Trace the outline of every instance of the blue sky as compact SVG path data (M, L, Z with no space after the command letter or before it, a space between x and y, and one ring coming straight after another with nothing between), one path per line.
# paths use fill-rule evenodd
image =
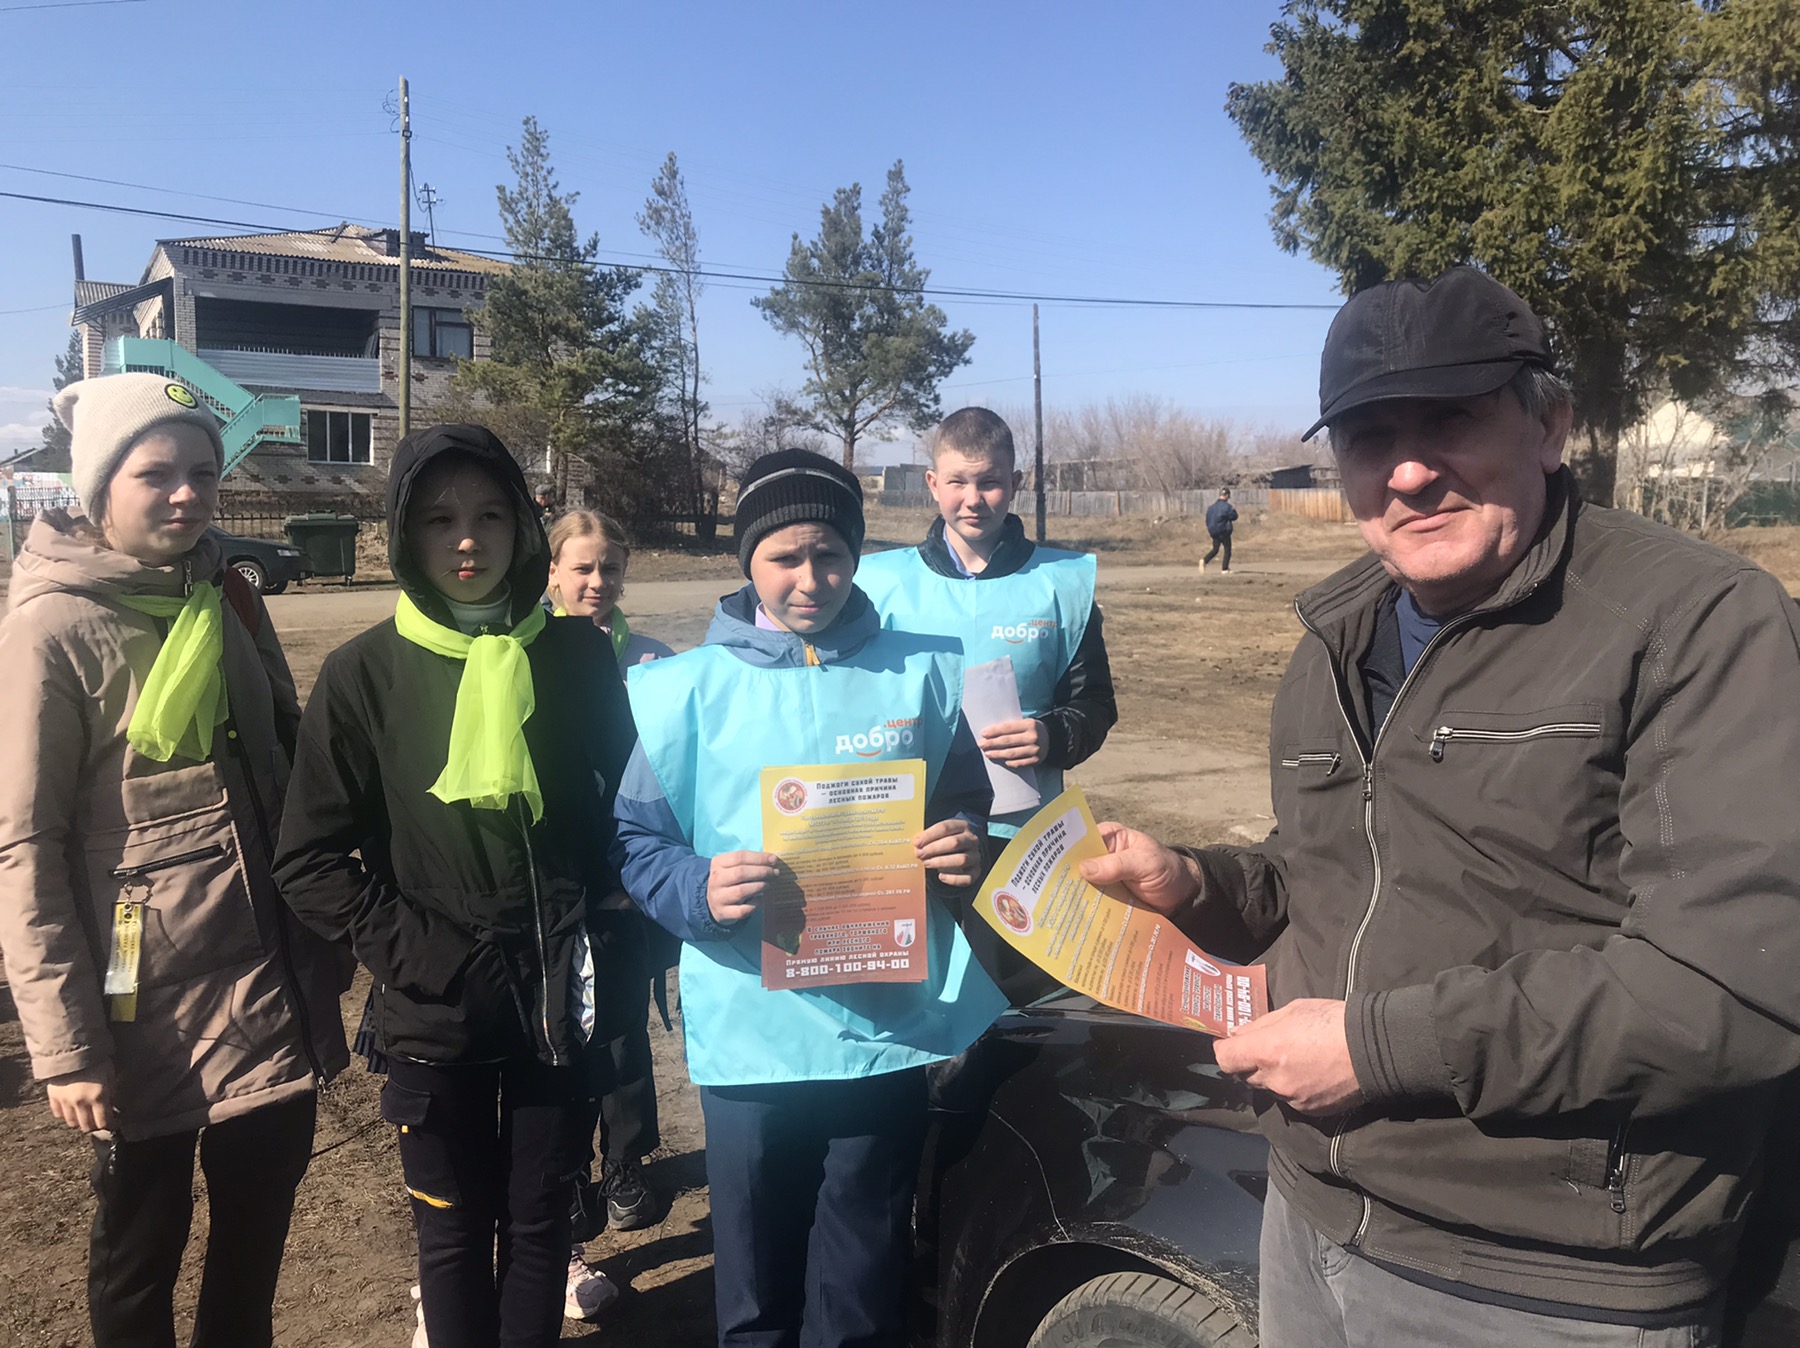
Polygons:
M1267 228L1268 182L1222 110L1228 83L1278 72L1262 47L1280 7L1273 0L1087 3L726 3L350 4L163 0L22 10L0 3L1 189L304 228L343 219L393 224L398 214L397 142L382 104L404 73L413 91L415 179L438 190L441 243L498 248L494 186L511 180L504 156L527 113L546 126L563 188L581 192L576 219L619 262L649 253L633 221L664 154L675 150L685 174L707 265L776 273L796 230L809 237L833 188L860 180L871 217L889 164L905 160L919 257L938 284L1055 294L1332 305L1339 299L1326 271L1276 249ZM1068 406L1143 393L1247 425L1303 429L1315 406L1317 355L1330 312L1169 311L1043 306L1045 403ZM136 282L157 239L225 230L0 198L0 451L37 441L54 358L67 340L71 234L82 233L89 278ZM767 389L801 382L801 353L748 304L762 286L714 282L702 301L703 362L716 419L736 421ZM972 363L946 382L944 403L1027 404L1031 389L1030 304L940 300L953 323L976 333ZM114 179L166 190L148 192L20 169Z

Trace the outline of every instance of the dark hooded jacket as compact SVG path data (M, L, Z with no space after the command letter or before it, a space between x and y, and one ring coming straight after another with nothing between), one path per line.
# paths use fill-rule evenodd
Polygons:
M544 817L534 824L522 798L501 812L441 801L428 793L445 764L462 664L407 641L389 618L328 656L305 711L276 865L288 901L303 920L330 939L347 939L375 977L374 1021L387 1053L432 1063L531 1058L556 1065L576 1061L581 1043L576 982L599 901L619 886L609 862L613 792L636 740L629 709L606 637L588 620L551 618L527 649L536 703L524 731L543 795ZM507 579L514 625L539 603L548 574L548 543L519 466L499 440L480 426L439 426L409 436L396 447L387 490L391 566L405 591L426 616L453 627L449 606L407 558L402 529L411 493L426 467L445 454L464 454L493 475L515 500L519 533ZM609 1032L622 979L606 966L608 941L595 941L598 1037Z

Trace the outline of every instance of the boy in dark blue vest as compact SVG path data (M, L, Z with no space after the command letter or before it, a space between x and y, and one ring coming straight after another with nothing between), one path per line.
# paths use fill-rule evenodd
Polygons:
M970 406L949 415L939 426L927 482L941 513L918 548L881 552L865 559L857 579L889 627L961 639L968 666L1008 656L1013 664L1023 718L974 728L986 758L1002 766L1033 769L1043 802L1062 790L1062 772L1094 755L1117 719L1117 707L1095 594L1096 557L1035 545L1010 507L1023 479L1015 464L1013 436L1004 420L987 409ZM978 953L1009 991L1040 983L979 921L969 928ZM989 867L1033 811L1029 809L990 818L985 859Z

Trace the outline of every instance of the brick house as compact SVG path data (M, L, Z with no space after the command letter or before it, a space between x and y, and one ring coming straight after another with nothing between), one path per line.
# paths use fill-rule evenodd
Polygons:
M291 397L298 400L298 425L266 426L245 434L241 456L224 481L225 492L317 496L321 503L357 495L379 495L398 428L399 232L345 224L317 231L161 240L136 286L76 279L73 322L81 331L87 376L129 368L163 368L184 379L182 351L153 359L151 341L172 342L224 377L217 389L237 388L280 410L266 420L293 423ZM410 258L413 331L412 404L418 410L444 398L458 358L485 359L488 340L467 319L484 302L487 285L509 264L432 244L414 232ZM235 397L196 388L229 422Z

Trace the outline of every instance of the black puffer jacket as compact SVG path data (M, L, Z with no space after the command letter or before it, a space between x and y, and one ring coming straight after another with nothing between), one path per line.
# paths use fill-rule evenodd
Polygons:
M522 800L503 812L441 802L427 791L444 766L462 664L403 639L390 618L328 656L305 711L277 860L277 874L291 906L312 928L333 939L347 938L375 978L375 1021L387 1053L423 1061L450 1062L526 1057L557 1064L573 1062L581 1043L572 991L586 920L603 927L607 915L589 911L618 884L607 858L613 832L612 796L636 737L606 637L585 619L550 619L528 650L537 707L524 729L545 802L543 820L533 824ZM409 495L425 466L447 452L473 457L507 485L517 501L520 540L508 575L514 623L539 603L548 571L547 542L519 467L498 439L480 427L436 427L405 439L396 449L389 484L390 562L408 595L428 617L452 625L445 601L408 564L400 535ZM596 979L603 1028L620 981L603 964L612 942L598 941Z

